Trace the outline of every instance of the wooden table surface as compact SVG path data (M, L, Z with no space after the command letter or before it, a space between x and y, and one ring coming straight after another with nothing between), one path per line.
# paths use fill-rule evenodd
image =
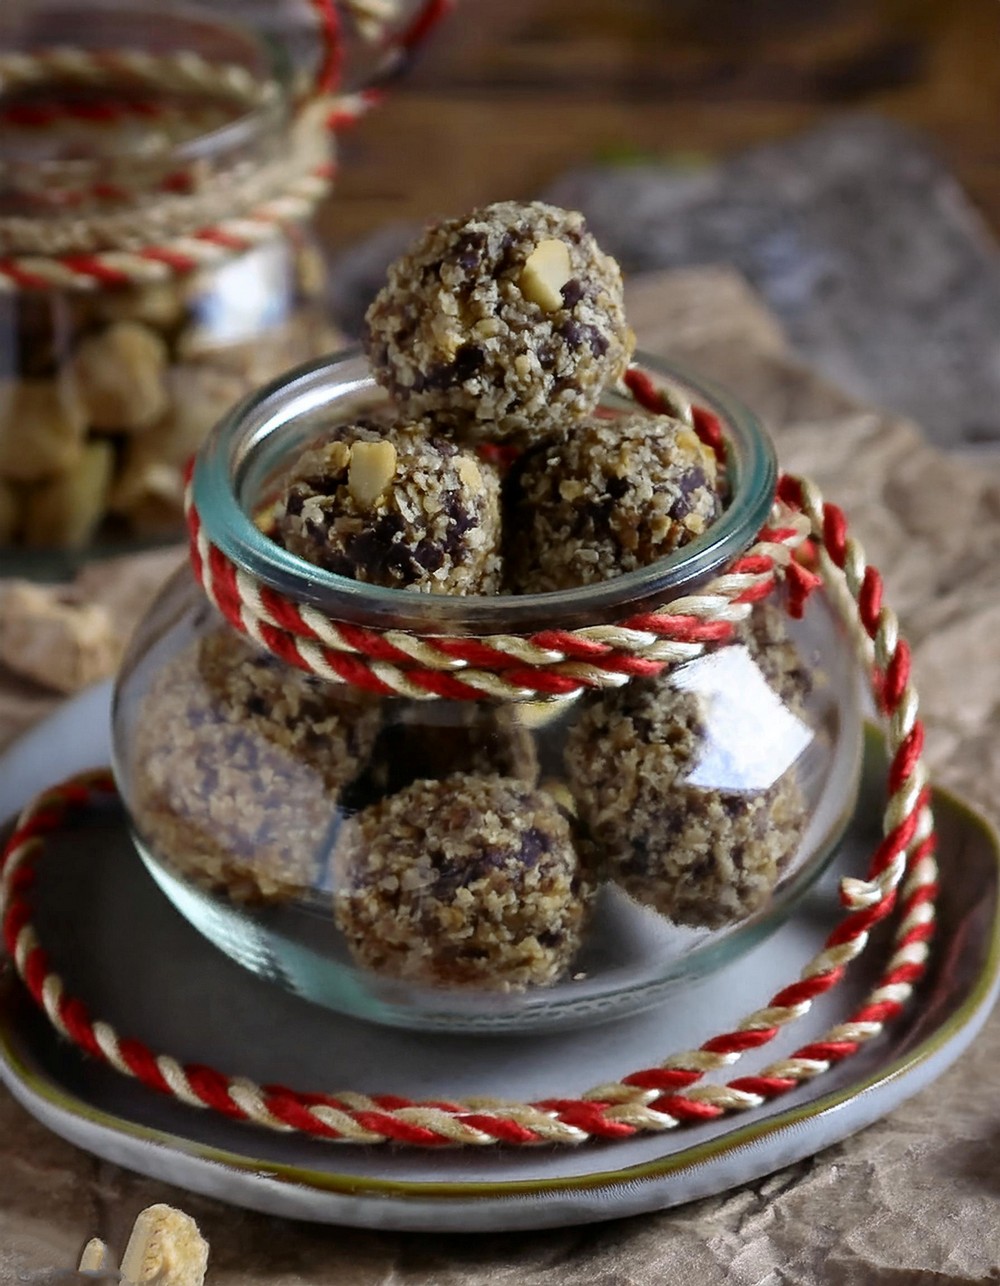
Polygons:
M324 217L324 234L339 249L388 221L421 219L495 199L532 196L559 172L600 159L658 158L698 161L796 132L835 112L874 109L925 131L996 229L1000 229L1000 9L996 0L650 0L460 0L457 12L394 95L342 143L343 179Z

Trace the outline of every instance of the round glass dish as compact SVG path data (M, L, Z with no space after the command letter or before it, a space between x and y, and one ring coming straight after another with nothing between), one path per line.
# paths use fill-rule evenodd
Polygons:
M139 851L159 886L196 928L243 965L316 1002L375 1021L418 1029L512 1031L603 1021L653 1004L671 988L726 963L772 932L821 873L852 811L860 766L862 723L859 675L849 637L821 592L811 596L803 620L790 620L778 597L757 606L738 638L660 676L568 699L478 702L379 697L296 670L235 632L185 569L171 579L133 640L118 680L114 712L115 769ZM666 363L643 359L640 364L719 416L725 428L730 486L724 516L678 553L642 570L572 591L526 596L452 597L378 588L321 571L277 546L262 530L275 477L325 430L363 415L376 420L387 404L360 356L349 354L298 369L241 403L216 429L199 456L192 486L205 534L228 558L262 582L342 623L448 635L519 634L617 622L690 593L752 545L769 512L777 475L772 448L756 420L727 394ZM604 403L612 415L635 407L611 394Z

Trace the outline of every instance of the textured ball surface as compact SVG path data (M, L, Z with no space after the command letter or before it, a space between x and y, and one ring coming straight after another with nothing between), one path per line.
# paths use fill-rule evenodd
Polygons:
M361 423L339 428L331 440L306 452L286 481L274 511L274 539L291 552L327 571L376 585L431 593L486 594L499 591L501 523L499 477L494 467L478 460L473 453L415 423L390 429Z
M741 919L766 905L782 869L797 849L808 815L794 763L755 764L750 783L721 747L720 737L754 738L745 716L732 716L725 694L680 688L684 668L675 675L633 683L592 700L568 735L565 752L567 778L581 818L609 876L640 903L651 907L677 923L697 927L718 927ZM763 635L778 628L773 620L759 627L753 645L746 648L758 666L760 681L793 710L804 694L801 665L792 663L794 648L783 634L769 646Z
M441 780L421 780L356 815L343 829L334 857L336 920L357 963L380 974L421 984L509 991L553 983L564 974L578 948L590 895L565 816L548 794L511 778L460 772Z
M227 629L205 635L164 665L143 701L131 771L133 819L141 836L165 863L202 886L240 901L284 901L309 892L319 875L327 834L337 815L341 793L365 763L377 733L377 708L369 698L341 691L265 653Z
M686 424L663 417L634 414L612 419L594 418L526 452L512 470L505 487L505 565L507 588L518 593L546 592L595 583L647 565L667 555L703 533L723 510L716 457Z
M604 388L623 375L635 342L625 320L621 273L614 260L600 251L581 215L541 203L502 202L431 226L389 270L387 282L367 311L363 341L376 378L411 417L428 416L477 440L526 442L592 412Z

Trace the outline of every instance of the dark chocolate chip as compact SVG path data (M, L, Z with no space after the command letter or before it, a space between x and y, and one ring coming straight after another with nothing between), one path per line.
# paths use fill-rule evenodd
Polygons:
M485 366L486 356L485 351L477 345L465 344L459 349L451 363L438 363L431 367L424 381L423 387L436 390L446 390L464 382L478 373Z
M496 277L508 272L517 264L520 256L514 252L519 240L512 230L507 230L500 241L497 258Z
M695 467L685 472L677 482L679 493L669 511L671 518L681 519L689 514L695 506L694 501L695 494L708 486L706 475L700 468Z
M550 837L544 832L535 827L531 827L522 834L521 841L520 861L526 866L530 868L534 867L544 855L550 852L551 846Z
M571 316L561 323L558 329L558 333L571 348L578 349L587 346L595 356L600 357L606 353L609 345L606 337L593 325L580 322Z
M457 352L454 360L455 382L464 382L479 372L485 364L486 358L485 352L481 347L471 344L465 344Z
M587 328L589 332L588 338L589 345L594 356L601 357L605 355L609 346L609 342L606 336L601 333L596 327L591 326Z
M481 267L483 256L487 243L486 233L481 231L468 231L457 242L455 248L455 255L459 266L467 272L472 273Z
M571 278L562 288L561 293L564 306L568 308L573 308L583 298L584 292L583 284L576 278Z

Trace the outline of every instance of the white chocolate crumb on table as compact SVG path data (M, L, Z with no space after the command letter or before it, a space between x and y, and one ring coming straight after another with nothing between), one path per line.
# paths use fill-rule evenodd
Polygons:
M166 1204L155 1204L141 1211L135 1221L118 1270L114 1266L109 1246L98 1238L92 1238L84 1248L78 1266L79 1273L93 1275L95 1280L118 1280L125 1286L204 1286L210 1248L192 1218L183 1212Z

